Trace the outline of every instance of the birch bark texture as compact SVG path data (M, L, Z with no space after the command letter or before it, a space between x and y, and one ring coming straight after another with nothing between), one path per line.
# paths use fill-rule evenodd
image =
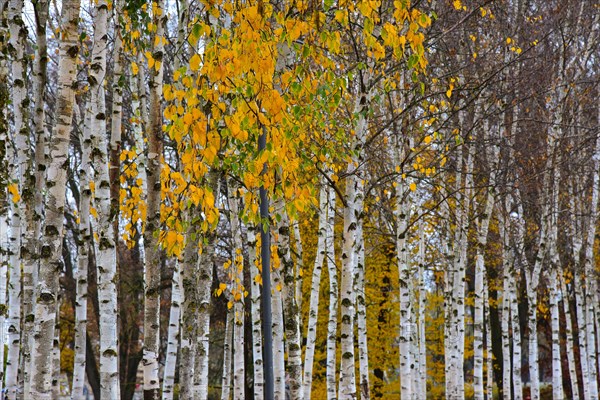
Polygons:
M160 179L163 136L162 129L162 110L161 101L163 85L163 61L164 53L166 12L164 0L159 0L152 3L152 24L156 27L152 48L152 56L155 61L149 72L149 83L150 89L148 137L147 174L147 219L144 234L144 249L146 256L144 272L145 289L144 302L144 328L143 369L143 387L145 400L158 400L160 388L159 373L160 324L160 269L163 255L158 242L158 238L155 233L160 230L160 196L161 184Z
M100 309L100 370L101 392L103 398L115 398L120 396L120 383L118 373L118 355L116 265L117 261L114 222L116 215L112 212L110 187L108 146L105 95L105 87L108 34L108 3L104 0L99 0L94 10L94 41L89 76L92 114L90 135L92 143L92 153L91 161L95 168L93 197L93 201L97 209L98 218L97 229L97 251L96 266L98 273L98 297Z

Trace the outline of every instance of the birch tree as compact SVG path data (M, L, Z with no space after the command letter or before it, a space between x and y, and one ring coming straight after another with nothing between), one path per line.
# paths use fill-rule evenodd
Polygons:
M146 255L144 275L145 285L144 308L144 350L143 361L145 398L158 400L160 387L158 362L160 335L160 276L161 254L155 232L159 230L160 218L160 185L162 145L162 111L161 100L163 84L164 41L165 35L164 27L166 18L165 4L163 0L159 0L152 3L152 26L155 27L152 53L148 60L150 89L149 104L148 146L147 165L147 219L144 234L144 250Z
M116 251L115 234L113 220L115 216L111 211L111 203L109 169L109 161L106 119L105 89L107 48L108 10L108 3L100 0L95 7L94 28L94 41L89 79L91 96L90 100L92 112L90 137L92 144L92 156L91 161L95 168L93 201L97 209L98 218L97 229L97 249L96 266L98 273L98 293L100 309L100 372L102 397L112 398L120 396L120 384L118 374L117 296L116 287Z

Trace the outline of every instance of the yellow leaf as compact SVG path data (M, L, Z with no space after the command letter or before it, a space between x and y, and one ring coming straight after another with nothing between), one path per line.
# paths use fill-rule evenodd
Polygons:
M196 71L198 70L201 62L201 59L199 55L198 54L194 54L191 58L190 61L189 66L190 64L190 69L195 72Z
M97 211L94 207L90 207L90 213L93 217L97 219L98 217Z
M145 54L148 61L148 68L153 68L155 61L152 55L148 50Z
M506 44L510 44L512 41L513 40L509 37L507 37L506 40Z
M412 192L416 191L417 186L416 183L412 182L411 182L409 186L411 191L414 191Z
M12 195L12 200L15 204L19 201L21 197L18 190L18 185L15 183L11 183L13 184L8 185L8 190Z
M138 63L132 62L131 65L132 73L135 77L138 74L139 68L137 64Z

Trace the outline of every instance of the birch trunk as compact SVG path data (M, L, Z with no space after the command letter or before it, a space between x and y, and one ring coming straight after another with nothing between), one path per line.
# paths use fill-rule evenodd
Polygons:
M356 270L356 291L357 314L356 313L357 323L358 349L359 355L359 376L360 398L364 400L370 399L369 373L369 367L367 335L367 322L365 284L365 253L363 231L363 219L359 218L356 234L359 246ZM410 339L414 341L414 331ZM413 350L417 350L416 349L413 342ZM414 322L412 325L415 326Z
M17 376L19 361L19 336L21 330L20 280L22 261L22 251L26 255L30 237L27 227L29 199L23 198L27 189L26 182L29 177L30 167L28 162L29 156L29 130L27 124L27 104L26 100L27 80L27 60L25 52L27 29L23 21L23 2L13 0L8 2L8 25L10 33L7 49L11 60L12 79L11 93L10 97L13 105L13 151L10 158L9 173L12 178L12 195L10 199L10 232L9 241L10 267L8 323L9 343L7 366L7 385L9 396L12 396L18 383Z
M578 273L574 273L574 285L576 301L578 334L580 358L580 364L582 373L583 391L583 399L590 399L590 385L591 381L590 376L588 360L587 341L586 328L585 330L586 322L586 309L584 301L582 281Z
M339 398L344 400L356 398L356 385L354 343L355 309L356 302L355 290L355 277L361 241L357 234L357 228L363 213L364 188L363 173L360 169L360 165L363 159L363 149L367 135L368 121L364 110L370 99L370 95L361 89L357 94L356 102L354 108L355 114L359 115L355 130L356 134L352 146L356 152L347 166L348 177L346 184L346 205L344 209L343 243L342 250L342 272L340 289L341 293L341 354L339 388ZM370 76L360 76L361 82L366 82L370 81Z
M264 377L263 366L261 316L260 301L261 303L260 272L258 268L257 251L258 245L256 224L247 226L247 241L248 257L250 269L251 285L251 312L252 334L253 369L254 371L254 400L262 400L264 397Z
M506 227L506 221L502 213L499 213L499 221L498 225L502 242L502 269L503 277L502 300L501 318L502 354L502 390L503 398L507 399L512 398L511 389L511 369L510 346L510 312L509 279L511 259L510 258L510 244Z
M487 279L484 275L484 315L487 315L486 322L486 352L487 350L486 359L487 375L486 386L487 400L493 400L493 363L492 340L492 332L490 319L489 300L489 287L487 281Z
M185 272L182 271L182 267L186 269L195 277L194 270L197 264L192 260L197 260L197 242L190 237L187 238L186 249L192 252L190 262L183 264L176 260L172 278L171 307L169 320L167 352L163 374L162 393L162 399L173 399L176 369L178 360L177 353L181 344L181 357L179 365L180 383L180 396L184 395L190 397L194 367L190 362L191 354L189 335L183 341L184 329L193 329L191 325L183 326L181 311L184 300L183 285L183 279ZM185 38L187 34L188 18L188 4L186 0L178 2L179 19L178 23L177 48L184 52ZM113 128L113 136L114 140L110 140L113 151L118 150L120 143L120 135L115 137ZM118 34L115 43L115 53L120 50L121 40ZM174 70L179 70L181 57L175 57ZM119 86L115 84L115 90L121 95ZM191 314L187 319L195 319L195 313ZM115 77L120 72L115 65ZM194 230L193 223L191 229ZM182 384L186 385L185 389Z
M475 264L474 322L474 341L473 345L474 353L474 369L473 374L474 400L484 400L484 380L483 376L484 370L484 338L485 326L484 321L488 319L485 317L486 305L485 280L486 273L484 256L487 240L489 225L494 208L494 189L496 185L496 170L499 157L499 148L493 145L493 150L488 153L489 157L488 161L490 166L489 187L485 201L483 213L478 221L477 228L477 244ZM489 123L484 123L484 131L489 132ZM486 345L488 352L492 351L490 347ZM487 330L488 337L492 333Z
M278 227L278 252L282 263L284 280L283 285L283 299L284 323L287 355L286 378L286 387L289 386L289 394L290 400L299 400L303 399L302 383L302 345L300 331L300 319L299 321L300 310L296 301L295 288L296 290L296 275L293 261L290 252L290 221L286 211L282 208L282 216L281 221Z
M147 174L148 183L147 190L147 221L144 233L144 242L146 258L144 274L145 285L144 306L144 326L143 369L143 387L145 400L158 400L160 385L159 378L159 365L158 361L160 344L160 268L162 255L155 232L160 230L160 185L162 145L162 111L161 104L163 80L164 27L166 18L165 0L159 0L153 4L153 12L152 21L156 29L153 42L152 55L155 61L153 68L150 68L150 107L149 112Z
M413 367L414 364L412 346L412 309L411 305L412 287L412 282L410 273L406 235L408 230L409 212L408 200L409 192L406 184L401 174L397 174L396 182L396 202L394 211L394 215L396 222L396 256L398 265L399 277L400 299L400 338L399 338L401 399L410 399L414 398L413 377L414 372ZM403 143L401 142L396 144L395 165L401 165L404 155Z
M354 307L355 303L354 282L356 250L356 241L355 237L356 223L356 184L357 178L354 176L350 176L346 184L346 206L344 210L341 284L340 288L341 294L341 331L340 335L341 339L341 354L339 388L339 398L344 400L356 398L356 393L354 355ZM353 163L348 165L348 172L352 174L354 169Z
M34 338L32 349L31 372L31 394L25 394L37 399L49 399L51 395L51 360L55 321L57 312L58 274L61 268L62 252L63 219L65 200L65 189L67 176L66 165L73 113L74 93L73 89L76 79L76 60L78 53L78 21L80 4L78 0L68 0L62 3L62 28L59 53L57 105L57 117L50 146L50 161L47 172L48 191L46 199L46 209L44 239L40 253L39 277L36 292L35 321L37 334Z
M231 269L231 286L234 318L233 335L233 400L243 400L245 393L245 352L244 329L245 292L243 270L244 272L244 264L242 234L239 218L239 200L237 194L237 189L233 180L230 180L228 188L229 218L233 245Z
M303 302L302 287L304 270L303 253L302 240L300 232L300 226L299 222L292 223L292 229L293 239L295 242L296 257L295 280L296 285L295 288L295 293L296 301L299 310L302 310L302 300ZM302 327L303 325L302 316L300 313L299 318L299 326Z
M35 152L35 187L33 191L33 212L29 213L27 232L32 237L24 243L28 251L23 255L22 280L23 293L21 293L22 313L23 319L21 341L21 366L20 383L23 387L23 393L30 393L30 385L31 346L33 338L34 322L35 317L33 299L38 270L38 260L40 256L44 200L44 191L46 187L45 175L47 167L47 161L46 157L48 136L45 126L45 96L47 81L47 65L48 61L46 29L48 14L48 1L43 0L33 3L35 18L36 48L34 63L34 109L33 124L36 141Z
M231 374L232 356L232 346L233 334L232 336L234 321L234 311L231 307L227 312L225 334L223 348L223 362L222 383L221 400L230 400L232 378Z
M195 361L193 382L194 400L204 400L208 398L209 337L210 321L210 313L211 295L210 291L212 283L212 260L211 255L214 250L214 238L209 238L209 244L204 248L200 259L198 281L198 292L197 296L198 312L198 323L195 347L195 352L194 359Z
M9 237L10 215L10 205L11 200L6 189L9 183L9 172L8 135L8 123L7 119L9 99L10 99L8 80L9 72L7 58L3 54L0 58L0 332L4 335L8 307L6 298L7 288L8 269L10 258L10 249L11 249ZM4 0L0 2L0 35L5 38L8 34L7 15L6 10L8 2ZM4 389L3 385L4 381L4 364L0 370L0 390ZM4 346L0 346L0 359L5 360L5 350Z
M418 274L419 278L418 282L419 286L418 318L419 324L419 364L419 369L417 372L417 378L416 397L419 399L426 399L427 395L427 370L426 337L426 312L427 292L425 278L425 239L423 229L423 223L421 223L419 231L419 250L418 257L419 269Z
M8 355L6 369L6 391L10 400L16 399L19 388L18 381L18 373L20 342L20 327L21 323L20 316L21 311L19 295L20 291L20 262L19 257L21 230L21 220L18 205L11 202L10 213L11 211L11 220L9 240L9 259L10 271L8 301L8 317L6 321L8 334ZM52 343L50 342L50 350Z
M569 380L571 388L571 393L574 399L580 399L577 371L574 354L575 346L573 336L573 325L570 307L569 295L567 289L564 279L563 274L559 272L558 277L560 285L560 289L562 296L562 306L566 324L565 328L566 338L566 350L569 369Z
M25 51L27 32L23 19L23 0L10 0L8 4L8 26L10 33L8 49L11 61L12 82L11 91L11 99L13 106L13 129L14 147L10 159L9 172L13 179L12 185L16 185L17 195L13 194L9 200L10 206L9 262L10 268L8 315L7 321L8 333L8 354L6 372L6 389L10 399L16 398L18 387L18 376L21 324L21 305L19 296L21 291L21 252L27 252L27 243L26 212L27 199L20 197L26 193L25 181L30 171L27 160L29 159L29 130L27 124L26 80L27 62Z
M326 376L327 399L332 400L337 399L336 386L336 368L337 362L336 358L338 319L337 315L339 290L338 283L338 276L335 253L335 230L336 194L333 187L329 187L328 193L327 217L325 247L326 247L326 257L329 279L329 316L327 328L327 343Z
M462 203L464 208L461 212L461 217L459 220L461 224L460 231L460 239L454 243L459 245L457 261L458 265L456 269L457 273L457 277L454 282L456 286L456 295L457 301L455 302L457 319L456 323L458 332L457 341L455 342L456 364L455 369L457 374L456 389L456 399L464 399L465 388L464 369L465 339L465 302L466 280L467 255L468 243L469 220L470 204L472 195L473 179L473 168L474 144L468 145L464 176L464 195Z
M589 378L589 398L594 399L598 398L597 370L597 356L595 334L595 323L596 311L593 306L597 299L597 292L598 288L595 271L594 252L594 243L597 230L598 206L600 187L600 136L597 137L593 158L593 170L591 200L584 250L584 272L586 280L584 296L585 296L585 326L579 326L580 331L585 328L585 334L587 341L587 358Z
M198 294L197 282L199 271L198 241L193 239L197 234L197 228L194 223L189 225L186 237L186 242L181 270L181 277L183 292L183 297L181 317L181 339L179 371L179 385L180 389L179 394L182 398L190 399L194 398L193 384L195 373L195 360L196 354L195 347L199 321ZM192 216L186 216L187 219Z
M171 305L169 319L167 346L162 389L162 398L166 400L173 399L173 395L175 379L175 373L177 362L177 353L179 345L180 327L180 318L182 295L182 291L181 276L180 272L181 266L178 260L175 260L175 264L173 272L171 298Z
M512 271L509 276L509 291L511 314L511 324L513 348L512 367L512 379L514 390L513 400L521 400L523 397L523 389L521 371L522 353L521 340L520 323L518 307L517 290L517 285L514 275L516 272Z
M193 400L205 400L208 398L209 346L210 315L211 297L211 288L213 280L213 257L215 252L216 232L205 232L204 244L202 247L198 265L198 272L196 280L196 285L197 329L195 334L194 353ZM209 171L209 184L213 193L219 193L220 181L220 177L216 171ZM216 203L214 207L219 207Z
M304 363L303 383L304 397L305 400L310 400L311 394L314 355L316 340L316 332L318 316L319 300L319 294L322 269L326 251L326 228L328 212L327 207L327 202L328 188L323 182L319 194L319 206L318 210L319 214L317 248L311 283L310 301L308 319L306 345Z
M5 327L8 307L7 302L7 284L10 248L9 233L8 210L9 210L7 193L2 190L0 193L0 331L3 338L4 338ZM4 377L4 363L0 369L0 390L4 389L3 385ZM0 155L4 155L5 149L5 136L0 139ZM0 359L4 360L5 348L3 344L0 348ZM0 185L5 186L4 176ZM9 167L2 162L2 167Z
M60 337L59 320L60 313L57 312L57 318L55 322L54 335L53 345L52 362L52 399L59 399L60 393L60 383L59 385L61 371L60 364ZM60 310L60 298L58 308Z
M281 278L281 270L283 266L282 260L278 258L280 263L274 262L271 273L271 285L273 289L272 294L272 325L273 347L273 362L274 396L275 400L284 400L286 395L285 390L285 373L284 350L284 326L282 296L282 292L284 283ZM281 210L281 203L274 202L274 206L275 210Z
M553 400L562 400L564 396L562 380L562 369L560 351L560 330L559 309L560 293L557 287L558 279L556 271L552 271L550 276L549 283L550 286L549 291L549 301L551 316L552 357L552 384Z
M114 204L118 204L119 200L119 188L120 156L122 131L123 89L124 82L123 65L123 58L122 27L120 21L123 10L123 0L113 0L114 20L114 36L113 59L112 94L112 105L110 139L110 169L109 173L111 186L111 200ZM116 233L118 232L119 218L115 218L114 223Z
M88 282L88 267L90 255L90 249L93 242L90 226L90 205L92 194L88 173L90 172L90 129L91 109L85 112L82 134L80 135L81 151L81 164L78 172L80 188L79 221L77 256L78 262L75 276L76 284L76 297L75 324L73 381L71 395L73 400L85 399L83 391L85 386L86 354L87 316Z
M95 178L94 203L98 209L98 216L97 233L98 237L96 266L98 273L98 290L100 321L100 374L102 398L117 398L120 394L120 385L118 373L117 293L116 284L116 253L115 232L113 222L114 215L111 211L111 203L108 146L106 132L106 113L104 84L106 72L108 7L106 0L99 0L96 6L96 14L94 20L94 42L89 80L90 84L92 116L91 131L91 138L93 146L92 159L96 171Z
M580 218L576 217L579 215L578 201L574 194L576 183L571 181L569 185L569 201L570 215L568 229L568 233L572 240L571 245L574 263L573 272L573 296L575 313L574 317L577 330L570 330L577 335L579 352L579 364L581 368L582 385L581 398L585 400L589 397L589 390L588 386L589 376L587 369L587 363L582 361L587 358L587 349L585 335L585 330L580 327L585 326L584 319L585 317L581 311L583 306L582 301L581 289L581 284L578 277L579 276L581 252L583 245L583 240L579 223ZM571 328L573 325L571 320L567 320L567 322L571 321Z

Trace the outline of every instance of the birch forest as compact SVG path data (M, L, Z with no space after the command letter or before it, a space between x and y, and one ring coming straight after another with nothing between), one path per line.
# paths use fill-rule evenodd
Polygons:
M2 399L286 400L433 399L598 400L600 393L600 1L591 0L0 0L0 395Z

